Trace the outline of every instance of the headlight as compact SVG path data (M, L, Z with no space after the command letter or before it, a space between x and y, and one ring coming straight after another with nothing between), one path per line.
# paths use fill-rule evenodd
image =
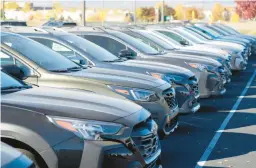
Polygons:
M191 88L190 88L189 84L186 84L184 85L187 90L190 91Z
M158 73L150 73L151 76L157 79L163 79L164 78L164 74Z
M111 123L99 121L88 120L84 120L69 118L53 116L47 116L50 122L59 127L67 130L72 132L81 138L85 139L86 140L102 140L101 137L103 135L112 135L118 133L119 131L123 126L123 125L115 123Z
M201 71L216 72L216 68L214 66L205 64L193 63L189 63L187 64L194 68L199 69Z
M141 89L131 88L124 87L118 86L109 86L111 89L120 94L126 97L131 100L147 102L155 101L159 100L159 98L157 94L153 91Z
M205 71L205 66L202 65L204 64L194 63L186 63L191 67L197 69L201 71Z
M216 71L217 68L211 65L204 65L205 69L209 72L216 72L217 70Z
M150 73L152 77L159 79L165 80L167 82L171 84L173 82L178 83L182 81L183 79L183 77L176 75L170 75L166 74L166 75L159 73Z
M183 77L175 75L167 75L166 77L168 81L173 81L177 83L179 83L179 82L183 81Z
M228 58L229 62L230 61L232 60L232 56L229 55Z
M217 58L217 61L222 64L223 64L224 60L225 59L219 58Z

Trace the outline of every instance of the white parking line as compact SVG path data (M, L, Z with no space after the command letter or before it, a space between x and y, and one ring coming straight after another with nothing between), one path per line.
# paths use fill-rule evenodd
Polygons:
M234 105L232 109L229 113L227 117L225 119L220 127L216 132L213 138L207 148L203 154L195 167L196 168L202 168L205 164L207 160L215 146L219 139L222 133L226 127L233 115L236 111L245 95L251 84L256 75L256 69L253 74L247 84L243 91Z

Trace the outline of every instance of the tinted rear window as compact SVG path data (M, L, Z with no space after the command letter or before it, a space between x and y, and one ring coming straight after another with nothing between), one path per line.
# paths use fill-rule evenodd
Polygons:
M26 22L1 22L1 25L16 26L27 26Z

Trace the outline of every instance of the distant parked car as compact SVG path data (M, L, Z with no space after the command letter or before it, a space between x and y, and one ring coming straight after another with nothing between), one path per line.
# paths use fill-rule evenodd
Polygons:
M87 168L134 167L161 167L161 162L160 157L161 151L161 147L157 132L158 127L148 111L132 102L100 95L86 91L61 89L42 87L32 87L1 72L1 121L0 125L1 133L1 141L9 144L34 160L36 168ZM17 164L6 168L23 168L22 165Z
M114 55L103 48L85 39L70 33L63 32L55 29L56 28L50 29L52 30L47 29L48 33L44 31L35 30L34 28L30 28L28 33L19 33L22 35L29 37L34 40L44 45L68 58L78 63L85 63L91 67L97 67L115 70L120 70L128 72L133 72L151 76L158 79L162 79L169 83L171 83L174 87L176 91L176 97L178 102L179 108L179 113L194 113L200 108L200 104L197 100L199 96L198 84L198 80L192 72L187 69L178 66L170 65L162 63L144 62L133 60L128 60L124 58L120 58ZM57 44L60 47L56 47ZM95 68L89 68L92 70Z
M2 142L1 143L1 149L0 147L1 153L1 158L0 167L3 168L36 168L32 160L31 160L26 156L22 153L24 151L22 149L18 149L18 150Z
M4 21L0 21L0 25L3 26L27 26L27 23L24 21L17 21L13 20L7 21L8 20Z
M77 26L77 23L73 22L61 21L49 21L45 23L41 26L44 27L72 27Z
M69 32L73 32L77 35L82 37L102 47L118 57L121 53L127 53L121 56L130 59L130 60L141 61L142 64L147 62L148 63L152 62L157 63L162 63L166 64L179 66L190 70L194 73L199 80L199 87L200 97L204 98L213 95L223 95L226 91L224 84L225 83L219 72L223 72L224 70L221 64L217 61L210 58L206 58L191 56L185 54L182 56L177 55L164 52L160 52L143 42L134 38L133 37L121 32L105 28L98 28L90 27L80 31L71 28Z

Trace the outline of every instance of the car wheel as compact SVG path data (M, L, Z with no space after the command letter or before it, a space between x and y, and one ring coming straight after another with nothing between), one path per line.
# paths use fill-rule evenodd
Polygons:
M15 148L22 153L30 159L32 160L35 166L35 168L40 168L38 162L37 163L36 158L34 154L33 155L30 151L23 149L19 148Z

